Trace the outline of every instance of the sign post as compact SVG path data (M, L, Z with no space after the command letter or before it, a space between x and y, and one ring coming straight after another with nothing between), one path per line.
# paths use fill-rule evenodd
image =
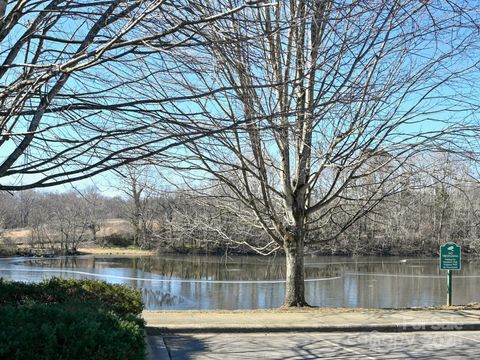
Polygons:
M452 270L448 269L447 272L447 286L448 290L447 297L447 306L451 306L452 304Z
M453 278L452 270L461 270L461 247L454 243L451 242L443 244L440 248L440 270L447 270L447 287L448 291L447 296L447 305L450 306L452 305L452 290L453 286L452 282Z

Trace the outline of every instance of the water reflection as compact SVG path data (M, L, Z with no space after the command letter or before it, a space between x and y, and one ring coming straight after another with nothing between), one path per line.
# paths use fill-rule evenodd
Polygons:
M177 307L184 303L185 299L182 297L170 294L170 293L152 289L148 288L142 288L141 290L145 305L147 308L164 307Z
M147 309L241 309L268 308L280 306L283 300L285 271L283 258L242 257L174 256L141 257L87 256L47 259L28 259L20 258L0 259L0 276L25 281L38 281L46 277L57 276L80 278L97 278L114 283L119 283L140 289ZM440 305L445 303L446 291L446 274L439 271L437 260L364 257L359 259L331 257L306 258L306 292L308 301L313 305L335 307L396 307ZM463 269L454 276L454 303L466 303L480 300L477 289L480 284L480 273L477 262L464 262Z

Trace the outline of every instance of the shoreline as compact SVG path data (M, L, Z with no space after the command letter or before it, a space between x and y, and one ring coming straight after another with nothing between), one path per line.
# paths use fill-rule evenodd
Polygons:
M21 251L17 250L4 253L0 253L0 258L21 257L30 257L37 258L59 256L66 256L70 257L74 256L91 255L107 255L130 256L152 256L158 253L154 250L144 250L135 248L107 247L104 248L100 247L82 247L77 249L77 252L73 254L68 254L64 255L55 253L50 254L49 252L46 256L39 255L35 256L30 254L25 251Z
M105 247L106 248L100 247L81 247L77 249L78 255L114 255L137 256L151 256L156 254L156 250L144 250L135 248L131 248L111 247L113 248Z
M144 250L139 248L123 247L110 247L88 246L78 248L76 253L67 254L62 256L102 255L135 256L153 256L161 254L163 255L206 256L223 256L215 253L187 253L179 251L158 252L158 250ZM424 255L413 255L409 256L405 255L373 255L373 257L383 258L387 259L392 258L421 259L430 260L438 259L438 256L422 254ZM23 251L25 249L17 248L14 250L10 249L6 251L3 250L0 243L0 258L17 257L27 257L32 256ZM353 256L337 254L335 255L315 254L306 254L304 259L317 257L350 258L355 258L372 257L367 255L363 255ZM480 259L480 257L476 254L462 254L462 260L467 262ZM256 254L246 254L234 253L229 255L234 257L237 256L257 256L267 258L272 256L263 256ZM55 254L56 257L62 254ZM33 256L34 257L42 257L41 255L39 256ZM283 254L279 256L284 256Z

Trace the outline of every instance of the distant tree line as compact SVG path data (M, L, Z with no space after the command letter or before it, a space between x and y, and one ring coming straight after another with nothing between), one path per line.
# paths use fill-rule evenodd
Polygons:
M72 190L67 192L23 191L12 194L5 192L0 193L0 232L3 236L3 241L11 245L15 242L9 234L15 229L25 229L21 243L27 246L44 248L73 254L81 244L89 242L104 246L135 246L167 252L194 253L250 253L271 254L283 250L261 246L268 243L267 235L248 215L248 210L239 202L230 201L228 208L214 183L210 195L186 190L162 190L142 168L129 167L119 186L122 195L114 197L102 195L98 189ZM396 192L389 191L387 196L373 208L364 209L358 198L368 197L368 187L361 186L357 189L365 194L355 196L356 202L345 197L330 206L331 216L324 223L318 221L310 228L306 241L307 254L332 255L434 255L440 244L447 241L454 241L464 246L466 252L476 253L480 252L480 185L464 162L455 162L446 157L438 158L434 170L421 165L401 182L395 179ZM357 212L365 212L356 222L350 223L349 219Z

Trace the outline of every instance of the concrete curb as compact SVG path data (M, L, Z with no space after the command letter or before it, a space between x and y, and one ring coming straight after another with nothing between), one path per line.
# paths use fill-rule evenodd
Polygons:
M205 333L274 333L297 332L323 332L327 333L334 332L387 332L391 333L400 332L420 332L425 331L429 332L442 331L476 331L480 330L480 323L432 323L428 324L422 323L412 323L408 324L390 324L368 325L343 325L321 326L295 326L283 327L285 326L273 327L260 326L254 327L236 326L226 327L165 327L147 326L146 331L149 336L154 336L166 334Z
M152 335L147 333L146 339L147 345L147 355L146 360L170 360L171 358L162 336Z

